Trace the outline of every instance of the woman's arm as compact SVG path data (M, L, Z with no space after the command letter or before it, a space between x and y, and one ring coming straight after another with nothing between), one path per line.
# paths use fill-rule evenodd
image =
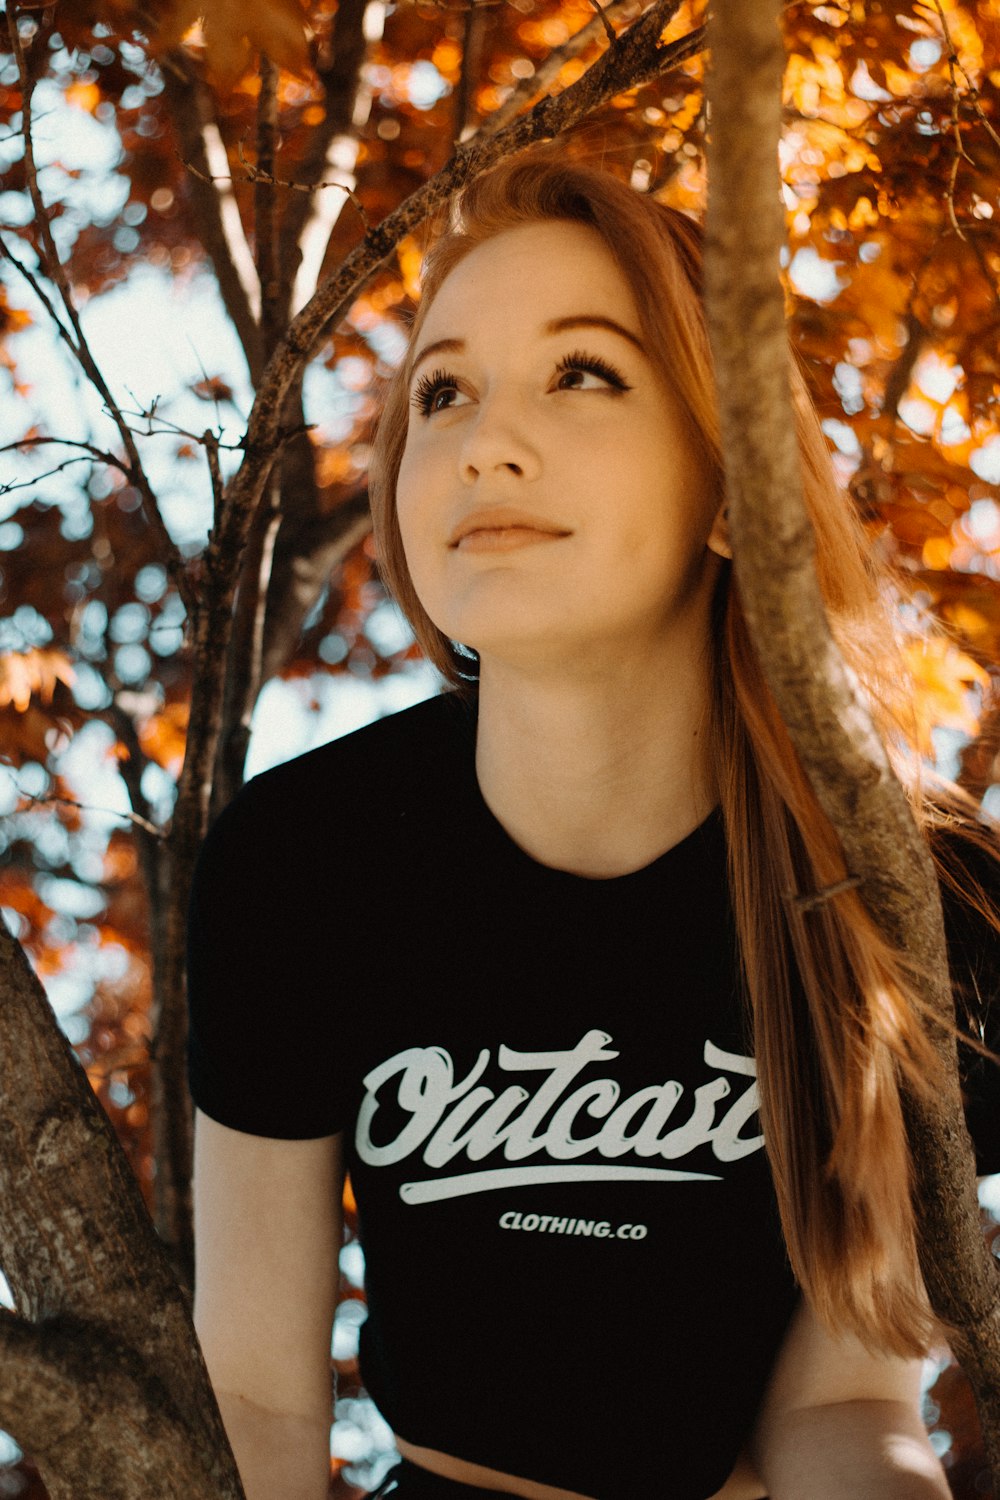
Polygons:
M826 1333L803 1298L780 1353L760 1413L751 1445L754 1462L771 1500L948 1500L950 1490L943 1470L929 1442L920 1413L921 1360L871 1355L854 1339L835 1340Z
M928 1440L919 1411L909 1402L859 1400L791 1410L773 1427L768 1448L759 1455L760 1473L771 1500L949 1500L951 1492L943 1470Z
M195 1324L248 1500L325 1500L329 1484L331 1402L330 1347L338 1287L342 1221L343 1170L340 1135L307 1140L280 1140L246 1134L221 1125L200 1111L196 1111L194 1185L196 1261Z

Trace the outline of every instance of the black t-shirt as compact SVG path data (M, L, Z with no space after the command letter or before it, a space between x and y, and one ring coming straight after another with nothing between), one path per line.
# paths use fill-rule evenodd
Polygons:
M755 1069L741 1012L721 810L647 867L618 878L591 880L539 864L514 843L483 801L475 774L475 705L445 693L255 777L214 824L199 859L189 923L190 1085L195 1104L214 1119L241 1132L301 1139L343 1131L365 1255L369 1310L359 1353L364 1384L396 1434L412 1443L602 1500L668 1490L674 1500L702 1500L723 1486L744 1443L798 1297L784 1248L756 1107ZM998 1114L979 1101L980 1171L1000 1169Z

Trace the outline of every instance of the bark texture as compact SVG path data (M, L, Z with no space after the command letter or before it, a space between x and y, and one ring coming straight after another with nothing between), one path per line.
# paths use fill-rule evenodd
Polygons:
M243 1500L243 1493L191 1320L190 1304L153 1229L132 1170L20 947L0 921L0 1256L18 1310L0 1315L0 1423L37 1462L53 1500L177 1500Z
M779 256L785 234L778 161L784 57L778 0L717 0L709 35L710 187L705 269L707 309L718 387L736 581L765 675L817 796L841 840L846 863L871 914L892 942L934 970L925 994L943 1021L955 1021L936 872L884 748L830 633L816 577L813 535L803 500L793 420ZM921 1265L934 1311L962 1328L962 1345L954 1350L973 1386L995 1485L1000 1481L1000 1272L980 1232L974 1157L961 1106L955 1042L942 1025L933 1040L948 1067L949 1085L931 1105L906 1094L903 1107L914 1161Z

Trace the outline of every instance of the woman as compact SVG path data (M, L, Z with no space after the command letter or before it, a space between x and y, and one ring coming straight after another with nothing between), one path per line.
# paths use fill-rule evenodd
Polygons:
M718 432L700 293L700 231L690 219L546 147L507 161L467 190L459 224L431 251L407 357L390 384L373 454L371 492L381 570L451 691L256 777L216 823L202 852L191 909L191 1076L196 1128L197 1327L250 1500L319 1500L326 1490L330 1349L344 1168L357 1198L369 1310L360 1345L363 1381L394 1431L402 1458L375 1494L457 1500L490 1491L547 1500L944 1498L949 1489L919 1418L921 1357L939 1336L918 1274L897 1077L933 1088L936 1069L907 971L852 888L808 908L795 900L844 879L840 846L804 776L758 666L731 573ZM966 793L923 766L911 675L890 614L889 574L839 489L801 376L793 370L796 420L820 583L835 636L859 681L940 871L956 992L986 988L1000 923L973 871L995 889L997 846ZM1000 1168L995 1087L980 1060L966 1074L980 1172Z

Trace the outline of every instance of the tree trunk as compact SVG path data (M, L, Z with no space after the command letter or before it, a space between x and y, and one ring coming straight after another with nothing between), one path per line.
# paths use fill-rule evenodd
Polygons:
M0 1315L0 1423L36 1462L55 1500L245 1500L191 1319L190 1304L153 1229L132 1170L20 947L0 921L0 1258L18 1310Z
M841 839L846 862L874 919L893 943L933 970L924 994L944 1023L955 1021L936 871L876 732L832 637L815 574L813 536L803 501L790 391L784 304L778 264L785 233L778 160L784 51L779 26L781 0L716 0L709 36L712 61L708 85L711 130L705 279L709 328L717 376L735 576L761 665L818 799ZM1000 1491L1000 1274L980 1231L973 1153L961 1106L955 1041L943 1025L935 1029L934 1042L948 1067L950 1086L931 1106L905 1093L903 1103L913 1160L921 1268L936 1313L962 1327L963 1345L954 1351L972 1384L995 1485Z

